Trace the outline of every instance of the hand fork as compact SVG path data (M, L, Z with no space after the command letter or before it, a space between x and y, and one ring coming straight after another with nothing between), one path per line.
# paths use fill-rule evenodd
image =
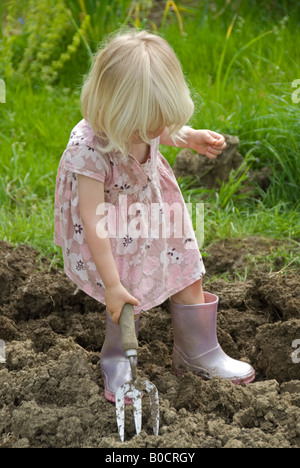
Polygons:
M122 346L125 356L129 359L132 375L132 380L119 387L115 395L116 409L116 413L118 429L121 441L124 442L125 399L126 394L132 399L133 411L136 433L140 434L142 423L142 391L147 392L149 396L151 416L153 424L153 429L154 435L158 435L159 427L159 400L157 388L149 381L145 379L137 379L137 371L136 367L138 344L135 332L134 321L134 312L132 304L125 304L122 310L119 322L121 328Z

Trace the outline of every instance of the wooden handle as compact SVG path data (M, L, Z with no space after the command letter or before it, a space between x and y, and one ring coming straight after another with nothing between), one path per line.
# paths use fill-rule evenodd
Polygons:
M121 327L122 347L125 354L129 350L138 350L138 342L136 336L134 320L134 306L128 303L126 303L123 307L120 317L119 321L120 329Z

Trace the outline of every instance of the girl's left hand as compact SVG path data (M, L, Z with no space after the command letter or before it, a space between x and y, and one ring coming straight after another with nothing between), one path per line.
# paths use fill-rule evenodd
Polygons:
M227 147L224 136L218 133L214 132L210 130L196 130L192 129L189 139L189 148L193 149L198 153L205 155L210 159L214 159Z

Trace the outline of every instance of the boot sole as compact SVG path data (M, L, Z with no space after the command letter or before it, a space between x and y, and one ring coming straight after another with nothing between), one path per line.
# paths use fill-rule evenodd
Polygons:
M111 392L106 388L104 390L104 395L107 400L115 404L115 394ZM126 397L126 395L124 401L125 405L132 405L132 399L130 397Z
M255 379L255 372L253 369L253 372L248 376L244 378L234 379L222 379L231 381L234 385L248 384L254 381ZM181 378L190 370L180 370L172 367L171 372L178 377ZM207 381L212 379L214 377L209 377L200 373L197 373L193 371L190 371L195 375L200 376L202 380Z

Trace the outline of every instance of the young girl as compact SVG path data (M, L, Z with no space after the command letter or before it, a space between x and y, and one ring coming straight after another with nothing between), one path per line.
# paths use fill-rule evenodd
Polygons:
M226 147L223 135L207 130L195 130L185 125L193 114L194 106L179 63L170 45L162 38L144 31L130 31L117 34L106 43L95 56L93 65L83 87L81 98L83 118L73 130L58 169L55 208L55 243L62 247L65 271L71 280L89 295L106 305L106 337L101 351L100 362L104 379L105 397L114 402L116 389L131 378L129 364L122 351L120 329L118 322L123 305L129 303L134 304L136 333L138 334L139 314L162 303L169 297L174 334L173 370L178 376L189 370L207 378L218 376L236 383L251 382L254 378L254 370L249 364L231 359L223 352L218 343L216 329L218 297L202 291L202 280L205 270L187 209L171 167L159 151L159 144L190 148L213 159ZM178 231L178 213L185 228Z

